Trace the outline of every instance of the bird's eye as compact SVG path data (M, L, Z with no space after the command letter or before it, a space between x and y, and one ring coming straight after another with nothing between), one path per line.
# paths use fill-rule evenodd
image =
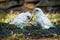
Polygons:
M30 19L30 16L27 16L28 19Z
M38 11L37 9L36 11Z

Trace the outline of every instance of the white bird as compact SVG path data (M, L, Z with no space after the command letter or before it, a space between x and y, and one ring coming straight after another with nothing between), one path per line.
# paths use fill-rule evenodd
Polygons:
M36 20L37 26L39 24L40 25L42 29L49 29L51 27L55 27L50 21L48 18L43 12L40 8L35 8L34 11L36 15Z
M26 23L30 22L32 17L30 12L24 12L26 13L22 13L16 16L16 18L13 18L15 19L11 22L9 23L12 24L16 25L16 26L21 28L22 30L23 28L24 27Z
M41 30L46 30L44 31L50 34L60 34L60 32L57 27L52 24L48 18L43 12L40 8L35 8L34 11L36 15L36 26L40 26L39 27L43 29Z

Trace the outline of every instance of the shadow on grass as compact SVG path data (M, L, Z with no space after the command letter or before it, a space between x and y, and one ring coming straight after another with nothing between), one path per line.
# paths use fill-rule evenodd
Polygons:
M26 29L24 34L26 38L27 37L37 38L46 37L52 37L56 36L56 37L60 35L60 25L55 25L56 27L55 28L51 28L49 29L43 30L39 27L35 26L29 26L31 27L28 26L24 29ZM54 34L57 33L57 35ZM57 29L59 30L56 30ZM27 31L26 32L26 30L27 30Z
M8 23L4 23L0 22L0 37L7 37L11 35L16 33L17 34L21 33L21 29L16 27L17 26L11 25Z
M22 33L22 30L21 29L16 27L17 26L11 25L8 23L4 23L0 22L0 37L7 37L13 34L18 34ZM25 28L25 32L23 34L26 36L24 37L29 37L38 38L43 36L47 37L51 37L53 35L49 35L49 33L45 32L47 30L42 30L38 27L31 25L33 26L28 27L30 26L26 26ZM60 25L55 25L58 30L60 31ZM29 34L30 32L30 36ZM46 33L47 33L47 34L46 35ZM59 33L59 35L60 35L60 34Z

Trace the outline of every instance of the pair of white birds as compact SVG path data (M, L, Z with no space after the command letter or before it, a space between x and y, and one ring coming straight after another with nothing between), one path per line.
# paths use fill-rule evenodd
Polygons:
M48 18L43 12L40 8L36 8L33 10L36 15L36 26L41 25L39 26L43 29L49 29L51 27L55 27L50 21ZM26 13L22 13L16 16L16 18L11 22L9 23L12 24L13 24L17 26L18 27L22 28L23 29L26 23L30 22L32 18L32 16L30 12L24 12Z

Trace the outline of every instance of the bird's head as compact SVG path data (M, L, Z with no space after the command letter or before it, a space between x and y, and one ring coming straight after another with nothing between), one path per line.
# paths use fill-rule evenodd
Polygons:
M32 20L32 16L30 12L26 12L25 15L30 22Z
M37 13L42 14L43 13L41 9L40 8L36 8L32 11L34 11L34 13L39 14Z

